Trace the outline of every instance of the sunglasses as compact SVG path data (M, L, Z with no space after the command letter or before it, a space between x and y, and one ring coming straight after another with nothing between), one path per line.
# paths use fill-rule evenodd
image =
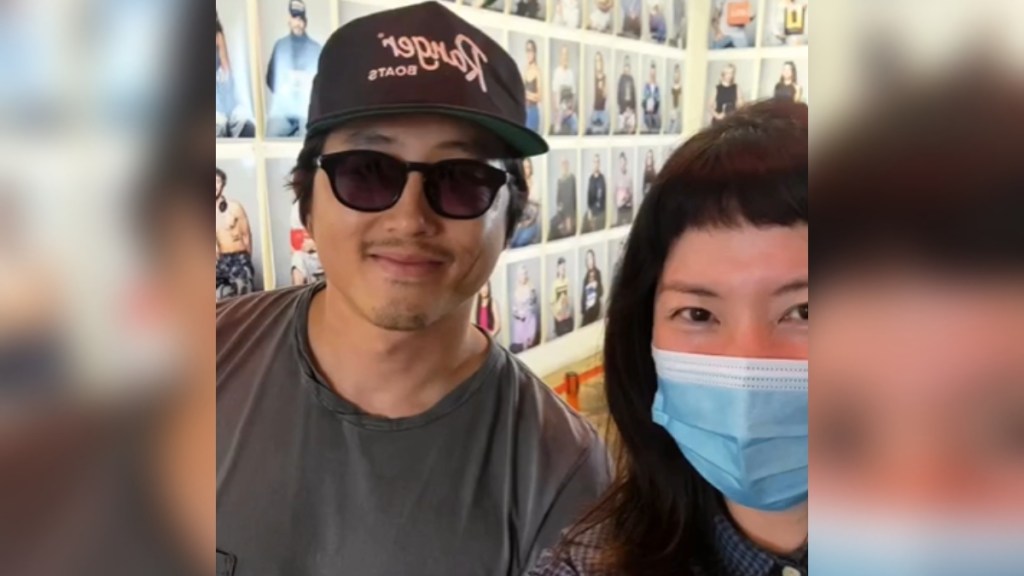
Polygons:
M422 173L424 193L429 205L438 214L449 219L472 219L480 217L490 209L499 191L509 180L508 172L481 161L469 159L454 159L431 163L406 162L384 153L370 150L354 150L319 156L318 163L328 177L335 197L348 208L362 212L380 212L393 208L401 197L411 172Z

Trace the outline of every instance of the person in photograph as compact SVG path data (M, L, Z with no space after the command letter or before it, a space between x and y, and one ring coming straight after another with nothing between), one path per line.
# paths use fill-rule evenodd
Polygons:
M271 93L267 122L267 137L289 137L301 135L307 118L311 90L322 45L308 36L306 6L304 0L289 0L289 34L276 42L267 68L266 83Z
M561 172L556 184L555 213L551 218L549 232L549 240L559 240L576 234L577 202L577 185L576 176L571 171L570 163L568 158L563 158L561 162Z
M749 48L751 43L748 34L748 26L754 26L753 2L749 0L714 0L712 8L711 30L712 34L711 49L738 48Z
M291 223L291 246L292 250L291 269L292 286L300 286L322 281L324 277L323 269L315 242L303 225L301 219L298 204L293 204Z
M653 60L650 65L648 82L645 84L643 93L644 127L644 131L648 133L658 133L661 129L661 95L657 77L657 65Z
M509 243L527 198L521 159L548 153L546 141L525 125L525 98L517 62L490 36L441 3L425 2L377 11L341 26L325 42L318 66L307 132L288 179L304 225L319 247L325 282L264 292L219 303L216 312L217 560L249 572L325 576L343 571L353 574L475 574L486 576L522 575L611 481L608 455L593 426L502 346L473 325L474 302ZM379 51L387 67L415 66L417 61L394 57L411 38L457 44L486 61L486 75L471 82L453 58L435 58L436 67L413 74L368 69L364 51ZM542 308L527 277L520 291L509 289L513 303L526 291L525 306L513 307L535 334L515 339L521 347L535 345ZM458 438L459 450L437 449Z
M218 15L216 15L215 35L216 43L216 137L255 137L255 125L236 97L236 88L233 70L228 50L224 31Z
M541 6L539 0L516 0L513 11L514 15L536 19L543 19L541 12Z
M492 283L489 279L483 286L477 295L475 300L473 322L493 339L497 338L501 331L501 316L498 302L492 296Z
M654 149L648 149L645 155L644 167L642 185L642 198L646 198L647 195L655 181L657 176L657 169L655 163Z
M618 133L623 134L633 134L636 132L637 116L637 94L635 81L631 73L630 62L630 58L627 54L624 58L623 71L618 82L617 99L617 103L619 115L618 122Z
M556 265L556 276L552 284L552 296L551 307L554 324L554 336L559 337L571 333L574 329L574 313L570 295L571 290L567 273L567 263L563 257L558 257Z
M642 4L641 0L620 0L620 4L622 8L622 28L621 35L627 37L639 39L642 33Z
M597 50L594 56L594 101L587 129L587 134L596 135L605 135L609 133L611 126L610 117L607 109L608 101L608 84L603 53Z
M555 0L554 8L553 21L555 24L575 28L579 28L581 15L580 0Z
M519 353L534 347L540 342L540 314L538 293L529 276L529 272L525 264L520 264L518 268L517 281L512 297L512 328L510 344L510 352Z
M672 0L673 4L673 13L676 26L669 43L674 47L685 48L684 44L684 40L686 33L686 0Z
M627 243L626 238L617 242L616 255L612 269L613 277L613 283L616 282L620 272L626 249Z
M677 63L673 65L672 82L670 93L671 101L669 116L669 125L667 131L668 134L677 134L681 133L682 123L682 93L683 89L681 64Z
M528 195L527 201L522 213L516 224L510 243L510 248L519 248L528 246L538 243L541 239L541 212L540 205L535 196L535 187L533 183L533 165L531 159L525 158L522 163L525 183Z
M585 271L583 275L583 284L581 298L581 326L586 326L599 320L603 309L604 286L601 271L597 266L595 251L587 250L585 258Z
M720 122L733 113L744 104L741 91L735 82L736 70L735 66L729 62L722 70L719 83L715 86L715 91L710 100L709 107L713 124Z
M559 63L552 75L552 91L554 107L552 126L552 133L558 135L578 135L577 98L576 80L574 72L570 66L570 51L568 45L562 45L559 51Z
M615 290L607 313L604 347L605 387L611 418L622 441L617 482L528 574L532 576L590 576L614 574L688 574L733 576L808 575L808 351L809 347L807 114L804 106L766 100L693 137L681 147L638 214Z
M617 220L616 218L616 226L620 226L628 224L632 221L633 215L633 183L632 178L629 172L629 162L625 152L620 152L619 157L619 173L617 178L615 195Z
M473 0L473 6L477 8L482 8L494 10L503 10L503 4L501 4L501 0ZM454 0L447 0L452 1Z
M593 159L594 167L588 181L587 196L587 207L582 228L582 234L604 229L606 225L606 208L607 182L605 176L601 171L600 154L595 153Z
M245 209L238 201L229 199L224 195L228 177L222 169L216 168L215 200L216 224L216 296L218 300L248 294L255 291L256 279L252 256L252 237L249 220Z
M775 86L773 96L775 99L793 102L801 102L803 95L803 88L799 85L796 67L794 61L786 61L783 65L781 74L779 80Z
M648 0L649 6L649 28L652 41L661 44L665 43L667 34L667 21L662 3L662 0Z
M603 33L611 33L612 31L614 16L614 0L592 0L592 7L589 18L589 29L595 31Z
M541 118L540 109L542 97L542 74L538 62L538 52L536 42L532 39L528 39L525 44L526 60L526 66L522 73L525 90L526 114L526 125L537 133L541 132Z
M797 46L806 44L807 40L806 32L807 18L807 0L778 0L778 4L776 16L776 27L773 33L780 44L788 46Z

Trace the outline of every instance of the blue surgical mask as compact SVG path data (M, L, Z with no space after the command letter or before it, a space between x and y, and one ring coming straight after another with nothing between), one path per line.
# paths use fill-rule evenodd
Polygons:
M809 556L809 574L825 576L858 576L862 574L877 576L961 576L966 574L982 576L1019 576L1024 573L1024 520L1003 520L936 515L853 512L826 508L816 502L810 508L810 539L813 549Z
M808 432L807 394L808 362L796 360L751 359L670 352L653 348L653 356L658 378L658 387L652 409L653 421L667 430L692 466L729 500L750 508L769 511L779 511L793 508L807 500Z

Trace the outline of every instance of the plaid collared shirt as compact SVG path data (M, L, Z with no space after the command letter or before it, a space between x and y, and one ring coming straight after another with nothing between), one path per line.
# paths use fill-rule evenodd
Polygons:
M699 576L807 576L807 566L808 554L806 545L793 557L780 557L760 549L741 534L727 517L719 514L714 521L716 555L719 563L715 572L710 574L695 567L693 572ZM611 538L608 527L599 527L585 533L560 556L555 558L553 549L545 552L534 569L529 572L529 576L627 576L602 569L599 564L600 552L606 548Z

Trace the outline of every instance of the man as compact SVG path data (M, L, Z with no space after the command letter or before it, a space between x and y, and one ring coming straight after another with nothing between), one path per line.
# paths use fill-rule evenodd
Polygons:
M576 231L577 206L576 199L576 177L571 171L568 158L563 158L561 162L561 174L557 182L556 193L556 209L555 214L552 218L549 236L549 240L556 240L575 235Z
M639 39L642 33L642 25L641 4L641 0L622 0L621 4L622 8L622 26L621 35L627 37Z
M306 228L318 244L326 282L238 299L217 309L218 405L217 533L220 558L240 576L272 573L317 576L344 572L363 576L520 574L609 483L608 457L593 428L507 352L470 323L474 297L491 275L526 199L519 159L548 152L544 140L525 125L524 83L512 58L488 36L436 2L378 12L344 25L325 44L311 99L309 130L291 180Z
M578 135L578 120L576 112L576 82L574 73L570 66L570 55L568 45L563 45L560 50L559 64L553 73L552 79L553 101L555 105L554 117L551 130L553 134L564 135Z
M291 268L292 286L299 286L322 281L324 277L323 269L315 242L303 225L297 204L293 204L291 230L291 245L292 251Z
M570 296L570 288L566 270L566 260L562 257L558 257L556 264L556 277L552 284L552 298L551 307L554 325L554 337L560 337L572 332L574 328L574 322L572 302Z
M625 153L621 151L619 155L620 167L620 172L616 186L616 199L617 215L616 226L620 226L628 224L632 222L633 214L633 193L632 178L629 172L629 162Z
M645 132L650 133L658 133L661 129L661 121L660 106L661 102L660 89L657 82L657 68L656 63L652 61L650 66L649 75L649 79L645 86L643 99Z
M276 41L268 66L266 81L271 94L269 106L267 136L272 137L284 137L301 136L304 130L311 88L322 46L306 34L307 20L305 1L299 0L290 0L289 5L289 35Z
M748 35L748 26L752 26L754 18L753 3L748 0L715 0L712 10L711 30L712 34L711 49L736 48L750 48L751 39Z
M631 74L629 56L624 56L623 72L619 79L617 95L617 103L619 114L619 127L617 132L620 134L634 134L636 131L636 91L635 82Z
M227 181L226 173L218 167L216 173L215 200L216 222L216 251L217 255L216 276L216 292L218 300L250 293L255 290L255 272L252 260L252 239L249 221L245 210L239 202L225 198L224 191Z
M613 13L613 0L594 0L593 7L590 14L590 19L589 28L597 32L608 33L612 33Z
M649 28L652 41L661 44L665 44L667 33L667 22L661 0L650 0L649 9Z
M586 233L604 229L606 222L606 207L607 184L606 179L601 171L600 154L594 154L594 169L588 181L587 204L588 209L585 218L582 232Z

